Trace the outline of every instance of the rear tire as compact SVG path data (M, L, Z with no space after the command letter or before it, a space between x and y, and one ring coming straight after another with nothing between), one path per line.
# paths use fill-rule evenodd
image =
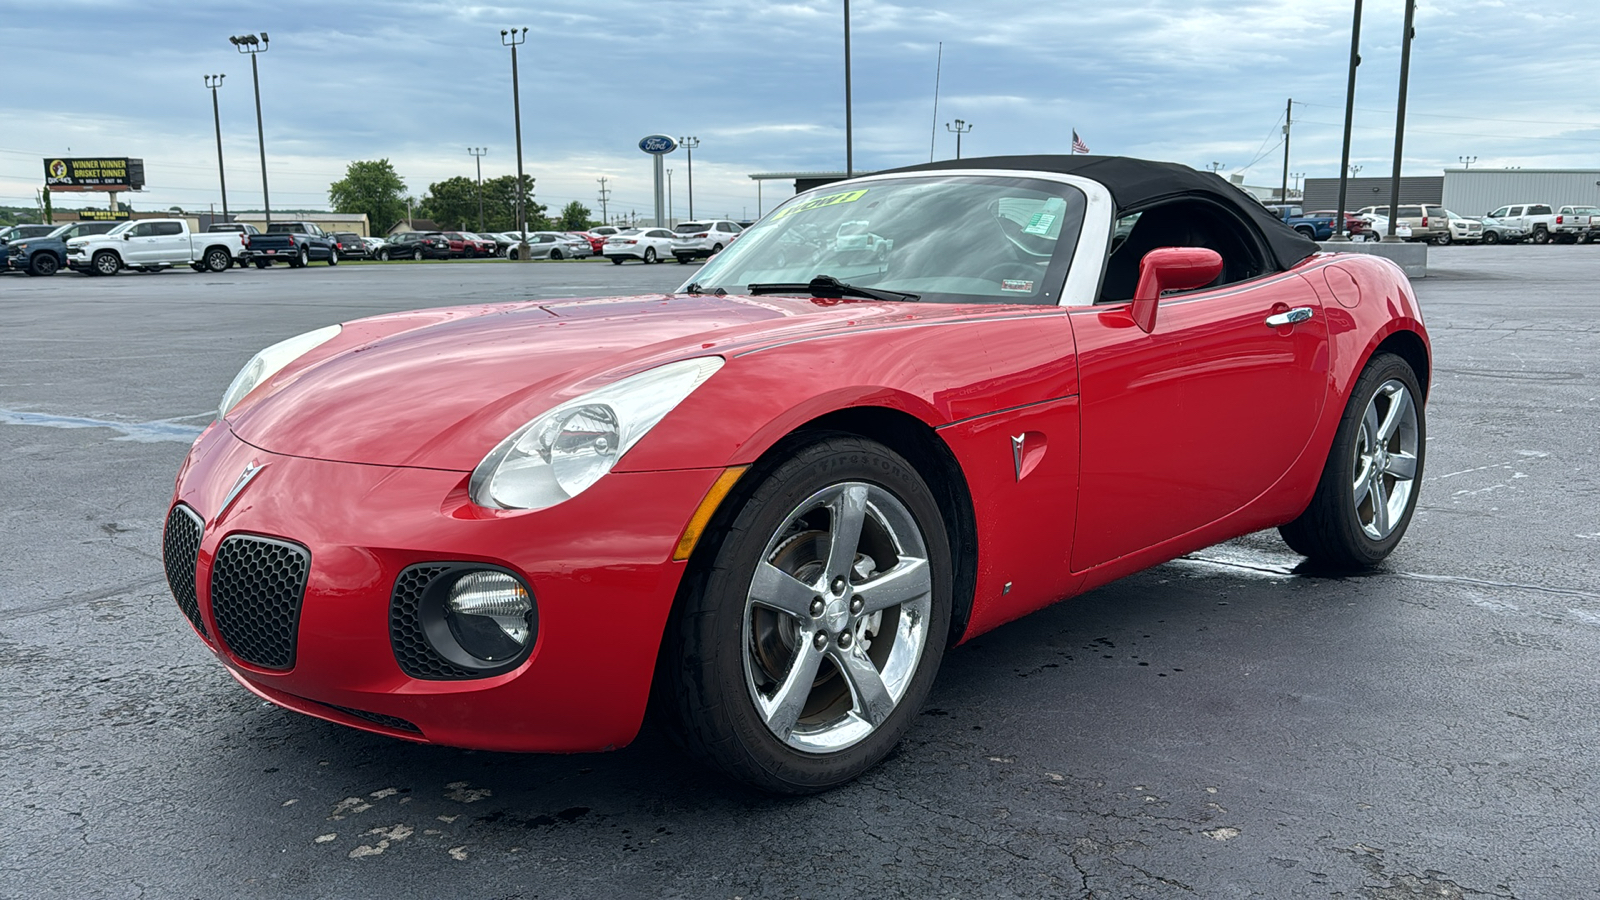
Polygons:
M213 248L206 253L203 268L213 273L221 273L227 271L232 265L232 255L224 248Z
M340 260L337 249L330 248L330 254L327 263L330 267L338 265Z
M1551 238L1550 234L1544 226L1540 226L1534 229L1532 236L1532 241L1536 244L1546 244L1550 242Z
M420 248L414 250L412 256L412 260L420 262L425 258L423 252Z
M652 264L657 262L656 252L653 247L647 247L644 253L643 262L646 264Z
M676 254L675 257L679 264L687 264L691 261L692 257L688 255L680 254Z
M558 261L564 259L562 252L558 249L552 249L549 256L549 260Z
M1449 246L1453 240L1453 235L1449 233L1444 233L1436 237L1434 242L1436 246Z
M387 249L379 250L378 259L384 262L388 262L390 259L389 251Z
M624 261L623 257L619 256L612 256L611 261L616 265L622 265Z
M1372 568L1388 556L1404 536L1420 496L1426 445L1425 409L1418 380L1410 365L1396 354L1380 353L1371 358L1353 389L1311 504L1298 518L1278 529L1288 546L1318 564L1341 572Z
M885 446L853 435L830 434L745 474L696 551L680 602L669 624L663 662L668 710L675 713L687 752L744 784L779 794L815 793L848 782L872 767L893 749L914 721L932 686L947 642L954 589L948 538L933 494L911 464Z

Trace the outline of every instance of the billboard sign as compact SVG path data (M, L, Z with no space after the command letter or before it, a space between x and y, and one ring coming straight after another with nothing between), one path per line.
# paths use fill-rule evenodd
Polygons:
M144 185L144 167L142 159L120 158L44 158L46 185L51 191L70 191L119 192L142 189Z
M123 221L130 219L130 212L126 210L79 210L77 214L80 221Z

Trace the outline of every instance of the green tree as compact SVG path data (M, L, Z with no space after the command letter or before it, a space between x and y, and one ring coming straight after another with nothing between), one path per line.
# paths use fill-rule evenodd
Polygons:
M484 181L483 189L486 219L489 230L505 232L517 230L516 213L517 179L513 174ZM535 179L531 176L524 176L523 195L529 231L549 229L551 223L546 217L546 206L533 202L533 195Z
M564 231L586 231L590 226L591 211L579 201L573 200L562 209L556 229Z
M476 182L469 178L457 176L430 185L419 206L418 217L432 220L447 230L476 230L478 221L478 188Z
M330 185L328 195L335 212L367 214L373 234L384 234L396 223L406 217L406 206L404 198L406 187L387 158L373 161L352 161L348 166L345 178Z

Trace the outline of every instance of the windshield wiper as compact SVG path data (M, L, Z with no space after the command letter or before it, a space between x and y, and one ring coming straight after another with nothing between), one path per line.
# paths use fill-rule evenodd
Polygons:
M705 287L696 282L688 284L682 292L694 295L708 294L714 296L724 296L728 293L725 289L718 287L710 291L705 290Z
M855 297L885 301L920 301L920 294L880 289L869 288L847 284L830 275L820 274L807 283L765 283L747 285L748 295L779 294L808 292L813 296L827 298Z

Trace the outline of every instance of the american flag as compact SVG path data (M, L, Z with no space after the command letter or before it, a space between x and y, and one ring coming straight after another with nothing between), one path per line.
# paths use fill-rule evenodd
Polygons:
M1072 132L1072 139L1071 152L1074 154L1088 154L1091 152L1089 147L1083 141L1079 136L1075 129Z

